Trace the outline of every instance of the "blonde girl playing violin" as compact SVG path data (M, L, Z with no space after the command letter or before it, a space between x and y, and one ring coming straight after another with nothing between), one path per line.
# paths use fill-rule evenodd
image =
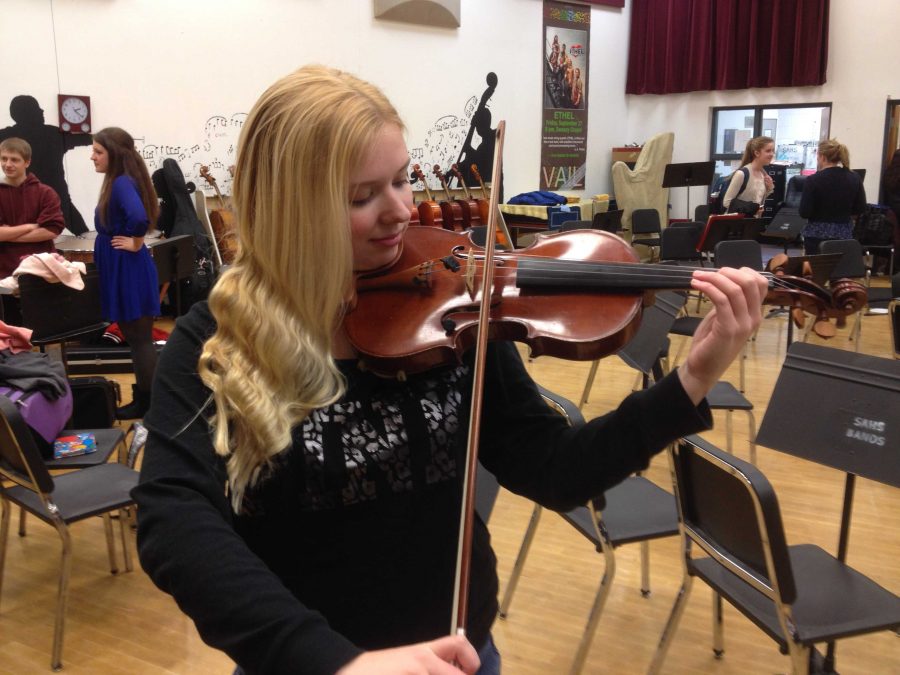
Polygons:
M497 575L485 525L475 522L467 636L449 636L471 367L466 363L442 367L401 381L378 377L362 368L341 327L356 274L392 263L400 251L412 200L403 123L379 89L346 73L311 65L278 80L257 100L241 133L234 192L240 247L234 264L219 281L208 300L180 320L159 363L147 425L151 436L137 489L141 563L159 587L172 594L208 643L227 652L246 673L499 673L500 661L489 634L497 606ZM766 282L751 270L697 272L692 284L715 304L696 335L686 363L651 389L628 396L615 411L575 429L545 406L513 345L491 342L487 359L480 461L508 488L554 509L568 509L605 490L642 467L672 439L710 426L710 413L703 399L758 324Z

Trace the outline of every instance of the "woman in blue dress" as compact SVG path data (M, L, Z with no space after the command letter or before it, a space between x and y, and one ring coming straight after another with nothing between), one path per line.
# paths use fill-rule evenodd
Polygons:
M96 238L93 257L101 279L101 298L104 315L110 322L117 322L130 348L135 376L132 403L116 410L118 419L141 418L149 406L151 384L156 365L157 355L152 339L153 320L160 312L158 279L154 263L144 243L144 235L154 227L159 210L158 202L149 173L129 134L120 128L109 127L94 135L91 158L97 172L105 174L95 215Z

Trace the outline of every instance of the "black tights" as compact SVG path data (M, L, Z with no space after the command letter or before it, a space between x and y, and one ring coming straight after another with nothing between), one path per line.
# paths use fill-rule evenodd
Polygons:
M141 317L133 321L125 322L120 320L119 325L125 339L130 347L137 389L144 392L150 391L157 360L157 351L152 339L153 317Z

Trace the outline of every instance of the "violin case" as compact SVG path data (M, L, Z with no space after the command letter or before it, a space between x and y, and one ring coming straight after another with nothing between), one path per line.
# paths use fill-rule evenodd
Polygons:
M72 375L122 373L131 373L133 370L130 349L127 345L111 345L94 344L90 345L72 345L68 347L66 352L68 373ZM162 349L162 345L157 345L157 353Z

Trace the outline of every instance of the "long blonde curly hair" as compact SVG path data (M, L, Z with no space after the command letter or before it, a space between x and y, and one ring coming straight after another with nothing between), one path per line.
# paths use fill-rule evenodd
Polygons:
M215 334L204 343L198 370L204 384L211 389L216 412L212 420L215 452L226 458L232 508L238 513L246 490L255 484L268 460L291 445L291 429L317 408L333 403L343 394L345 384L332 356L332 342L353 284L349 210L351 174L386 124L404 128L397 112L379 89L347 73L319 66L307 66L275 82L254 105L241 132L232 194L238 226L239 248L233 265L221 276L210 295L209 307L218 324Z

